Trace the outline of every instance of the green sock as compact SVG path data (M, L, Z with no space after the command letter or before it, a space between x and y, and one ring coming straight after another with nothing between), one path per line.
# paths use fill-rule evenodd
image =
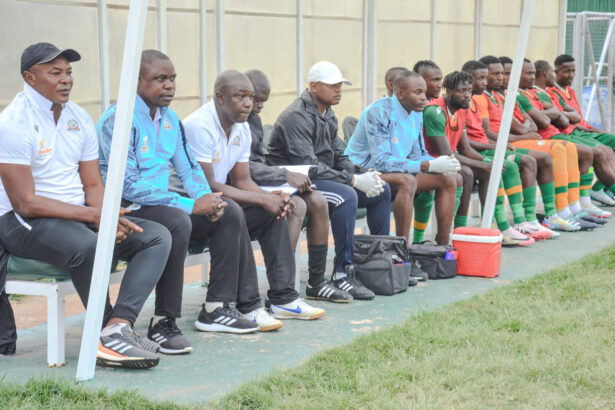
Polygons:
M414 216L413 243L423 242L425 230L428 225L431 212L435 196L435 191L425 191L427 192L422 192L417 195L414 201Z
M523 203L524 213L526 221L533 221L537 219L535 209L536 211L536 186L534 186L523 188Z
M587 172L589 173L581 174L580 177L580 197L589 197L590 195L590 191L592 183L594 177L594 173L593 172ZM591 167L590 170L591 171Z
M556 213L555 196L555 182L554 181L539 185L541 193L545 210L545 215L548 216L554 215Z
M605 185L598 181L592 186L592 190L595 191L601 191L605 189Z
M503 186L508 197L513 216L514 222L517 224L526 222L523 207L523 194L522 183L519 172L518 166L514 162L506 160L505 163L506 168L502 173L502 180Z
M615 184L611 185L608 189L610 192L615 193Z
M455 228L459 227L463 227L467 226L467 215L456 215L454 219L454 226Z
M456 215L459 207L460 205L460 200L463 193L463 187L457 187L456 191L455 202L454 215Z
M495 219L499 229L503 231L507 230L510 226L507 220L506 215L506 211L504 205L504 195L498 195L496 202L494 214Z

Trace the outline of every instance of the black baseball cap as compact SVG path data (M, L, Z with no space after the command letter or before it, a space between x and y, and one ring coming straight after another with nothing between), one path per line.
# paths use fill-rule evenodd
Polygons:
M68 49L60 50L53 44L41 42L27 47L22 54L21 59L21 74L22 74L33 66L35 65L49 62L61 55L65 56L69 62L79 61L81 57L79 53L72 49Z

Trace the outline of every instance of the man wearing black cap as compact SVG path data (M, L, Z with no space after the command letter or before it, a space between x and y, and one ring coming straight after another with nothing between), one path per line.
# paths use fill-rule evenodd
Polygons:
M70 92L73 84L71 62L80 60L80 56L75 50L61 50L48 43L38 43L27 48L22 55L21 72L24 79L24 91L18 94L0 115L0 243L9 252L17 256L46 262L68 271L83 304L87 306L103 198L104 188L99 169L97 138L93 122L83 108L69 101ZM129 261L115 306L111 307L107 296L103 330L98 347L97 364L107 366L133 368L149 368L158 364L157 344L141 338L131 329L144 303L160 276L170 251L171 239L168 229L154 222L119 216L116 237L115 257Z

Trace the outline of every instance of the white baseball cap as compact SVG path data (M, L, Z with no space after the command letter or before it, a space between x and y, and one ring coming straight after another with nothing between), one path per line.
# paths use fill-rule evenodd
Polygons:
M320 82L331 85L341 83L352 85L351 82L343 78L342 74L339 68L334 64L330 62L326 61L320 61L312 66L308 74L308 83L316 82Z

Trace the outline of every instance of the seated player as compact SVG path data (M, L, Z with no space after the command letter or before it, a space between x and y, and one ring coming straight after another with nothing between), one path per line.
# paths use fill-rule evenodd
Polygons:
M460 168L459 162L453 157L443 156L435 159L427 154L422 135L422 112L426 102L425 93L425 82L419 74L404 69L397 74L393 84L394 96L378 100L363 111L345 152L353 163L366 168L374 168L382 173L381 178L390 185L394 203L394 212L397 236L403 236L408 240L413 207L414 193L435 190L436 214L438 222L438 233L436 237L437 244L448 245L453 216L457 183L456 173Z
M353 248L356 211L358 207L367 209L367 221L372 235L389 235L391 196L389 186L380 179L378 171L369 171L352 163L344 153L343 145L338 136L338 122L331 106L340 103L342 83L349 84L337 66L330 62L322 61L313 65L308 74L308 88L287 108L280 115L275 123L268 148L268 162L274 165L311 165L309 176L318 191L323 193L329 204L329 213L335 246L335 256L332 282L337 287L350 293L354 299L369 300L374 298L374 293L361 284L356 276L353 261Z
M615 148L615 135L606 133L592 126L583 119L581 109L574 90L571 85L575 75L575 66L574 57L567 55L559 55L555 61L555 83L547 89L554 104L559 103L562 109L566 111L574 110L578 113L580 121L574 124L575 127L571 134L575 136L589 137L611 148ZM615 206L615 193L611 190L615 187L603 185L599 180L593 186L591 192L591 198L606 205Z
M572 159L568 165L569 184L568 189L568 205L563 209L558 209L558 213L561 218L566 219L570 217L572 222L576 220L581 229L593 229L600 223L605 223L581 210L579 200L579 188L580 174L592 174L591 166L593 162L600 180L615 182L615 173L610 167L608 163L594 160L604 159L604 155L600 155L601 150L566 141L555 124L565 128L569 122L568 118L548 101L548 96L544 95L544 104L534 90L535 76L535 66L528 60L524 60L519 89L516 100L520 112L527 113L536 124L540 135L542 139L563 140L567 148L573 144L578 153L577 164L575 169Z
M503 98L506 94L512 68L513 60L509 57L503 56L498 58L502 65L503 71L503 75L502 84L498 92Z
M294 253L286 217L293 211L288 195L272 193L263 190L251 180L249 164L251 145L250 126L246 123L253 106L254 90L250 81L244 74L233 70L227 70L218 76L214 85L214 98L185 119L188 142L210 185L216 191L240 204L243 210L242 226L246 226L251 238L259 241L265 262L270 289L267 294L271 314L277 319L316 319L325 315L325 310L311 306L302 300L294 288L296 271Z
M261 186L276 186L287 183L299 190L291 199L294 203L293 211L287 218L293 248L296 248L304 219L307 212L308 271L309 276L306 288L306 298L311 299L317 299L343 303L352 301L352 296L348 293L333 286L325 277L329 229L328 206L327 201L321 193L311 189L311 180L305 175L267 164L263 143L264 133L262 123L259 115L270 94L271 87L265 74L258 70L251 70L245 73L250 80L254 89L253 108L247 121L251 132L251 150L249 166L252 180Z
M561 144L547 143L541 141L535 124L528 115L516 110L520 117L513 115L509 137L509 143L524 141L529 144L530 154L537 160L538 170L537 178L543 201L545 212L551 226L564 230L574 229L569 223L557 216L556 199L555 189L558 182L558 200L566 202L568 180L567 171L566 148ZM504 70L499 58L492 56L485 56L480 59L488 68L487 86L485 93L487 100L489 116L488 120L483 119L483 127L489 139L496 142L503 112L504 98L499 92L504 76ZM553 238L559 237L559 233L540 224L536 221L531 221L532 225L549 230ZM524 209L535 209L534 204L524 202ZM569 151L575 147L569 147ZM545 156L538 156L537 153Z
M545 109L552 107L558 110L567 117L569 121L569 125L560 129L561 133L553 138L570 142L592 148L594 155L594 162L607 163L611 170L615 169L615 154L611 148L594 139L589 135L584 135L584 131L577 131L576 125L581 121L581 117L575 109L562 103L556 94L549 94L545 89L553 86L555 82L555 77L553 69L547 61L540 60L535 62L536 74L535 84L532 93L541 100ZM604 211L592 204L590 194L594 175L590 167L590 172L581 175L580 188L580 204L582 211L579 216L585 213L597 218L606 218L610 216L610 212ZM599 169L598 173L604 173L605 169ZM593 220L595 223L600 221Z
M85 110L69 100L73 84L71 62L80 60L80 55L72 49L60 50L50 43L37 43L26 48L21 57L21 73L24 80L24 88L0 114L0 243L11 254L52 264L69 272L73 283L83 305L87 307L104 195L104 187L99 168L98 146L94 124ZM143 339L132 329L144 303L160 277L169 253L171 240L168 230L157 223L120 215L117 226L115 256L128 262L115 306L111 306L107 295L101 335L97 355L97 364L104 366L132 368L149 368L159 364L158 345Z
M455 71L444 78L443 85L446 91L446 95L430 102L424 112L425 140L428 152L433 156L448 155L454 155L462 165L468 167L471 171L470 178L472 184L476 178L479 182L479 197L484 207L492 164L492 162L484 157L471 147L466 132L467 111L471 103L473 76L466 72ZM504 205L504 190L501 180L495 211L495 219L506 240L502 245L513 246L526 246L533 243L534 239L521 234L509 225L507 220ZM462 175L465 180L468 176Z
M505 169L502 175L502 180L509 202L515 224L514 228L522 234L529 236L537 240L544 239L550 239L552 235L550 231L545 228L541 228L535 213L536 199L535 187L536 183L537 163L535 159L529 155L530 150L516 149L509 143L505 155ZM471 60L463 65L462 70L473 75L473 96L467 113L466 132L471 146L489 160L493 160L497 138L497 134L489 131L493 136L490 140L486 131L490 128L484 126L483 120L489 121L488 102L485 92L488 81L488 70L486 65L479 61ZM548 154L538 153L550 159Z
M393 84L395 79L399 73L407 69L403 67L393 67L389 69L388 69L386 73L385 74L385 85L387 92L386 96L388 97L392 97L394 93L394 86Z
M148 338L159 341L165 354L187 353L193 349L177 325L176 320L181 314L185 259L189 241L209 241L211 267L207 295L195 325L199 330L238 333L273 330L283 325L269 316L262 307L258 287L256 269L247 231L243 224L243 214L240 207L230 199L220 197L220 193L212 193L204 174L194 158L188 146L183 126L174 111L169 108L175 93L176 71L168 56L155 50L145 50L142 54L122 200L140 217L161 223L172 233L171 252L156 290L155 316L150 322ZM103 174L108 173L108 161L117 106L113 105L104 112L97 125L100 142L100 155ZM169 179L171 166L175 171L185 197L170 189ZM228 306L235 301L238 312Z

